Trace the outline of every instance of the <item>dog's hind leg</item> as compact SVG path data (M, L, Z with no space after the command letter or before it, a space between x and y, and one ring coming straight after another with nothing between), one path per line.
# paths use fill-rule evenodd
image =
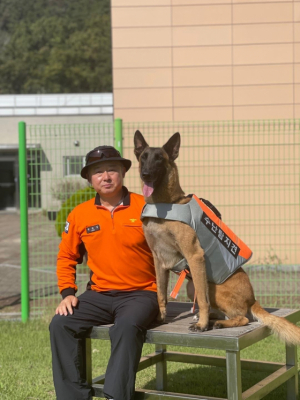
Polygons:
M217 329L235 327L244 326L249 323L249 319L247 314L248 310L247 302L244 301L236 296L232 296L230 300L227 298L227 302L223 300L223 304L222 310L223 314L227 317L224 321L219 319L215 321L213 325L213 329Z
M217 329L233 327L245 326L246 325L249 323L249 319L245 316L242 316L240 315L233 318L226 320L219 320L215 321L213 325L213 329Z

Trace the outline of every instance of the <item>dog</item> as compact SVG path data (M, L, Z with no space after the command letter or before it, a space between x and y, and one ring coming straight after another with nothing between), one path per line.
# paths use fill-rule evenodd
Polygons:
M249 315L268 327L284 342L300 345L300 328L283 318L272 315L263 309L255 297L253 289L248 276L243 268L239 268L227 279L222 284L217 284L207 281L205 262L205 255L195 231L183 222L167 220L163 218L145 217L143 221L143 228L147 242L153 254L157 280L157 294L160 313L158 318L162 321L166 319L167 290L169 271L184 257L189 265L197 298L199 310L199 320L190 326L190 330L196 332L208 330L209 326L209 313L210 307L219 311L229 319L217 319L213 324L214 329L243 326L249 323ZM146 204L166 203L171 204L186 204L191 201L191 197L185 195L180 185L178 170L175 161L179 154L180 142L180 133L175 133L161 148L149 147L140 131L136 131L134 137L134 152L139 164L139 171L142 184L142 189ZM194 290L191 283L188 287L190 293Z

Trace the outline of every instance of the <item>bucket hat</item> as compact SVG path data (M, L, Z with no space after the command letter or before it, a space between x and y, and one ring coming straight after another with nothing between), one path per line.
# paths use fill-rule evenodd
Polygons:
M120 161L124 166L127 172L131 166L131 161L122 157L118 150L111 146L98 146L86 154L85 162L85 166L81 169L81 177L87 180L87 172L89 167L94 164L106 161Z

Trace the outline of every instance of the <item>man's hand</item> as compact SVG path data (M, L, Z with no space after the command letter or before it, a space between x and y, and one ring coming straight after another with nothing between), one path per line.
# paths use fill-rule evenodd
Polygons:
M78 298L72 295L69 295L63 299L59 305L56 310L56 314L64 315L66 316L69 314L73 314L73 307L75 307L76 306L78 302Z

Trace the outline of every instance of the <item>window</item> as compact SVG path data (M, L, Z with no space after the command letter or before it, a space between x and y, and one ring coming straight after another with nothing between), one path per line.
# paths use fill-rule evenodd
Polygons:
M85 163L85 156L64 156L63 159L63 168L64 168L63 172L64 176L80 175L81 169L84 167Z

